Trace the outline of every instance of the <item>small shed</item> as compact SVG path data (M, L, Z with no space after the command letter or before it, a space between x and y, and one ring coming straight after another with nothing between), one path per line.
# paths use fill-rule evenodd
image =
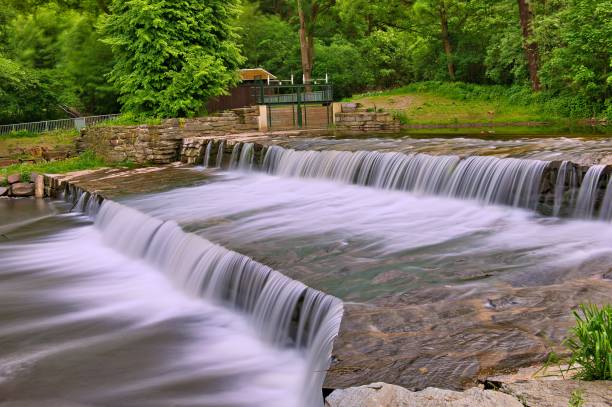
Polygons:
M257 100L253 90L254 86L262 82L266 83L268 79L275 80L278 78L263 68L259 68L240 69L239 74L241 82L235 87L229 90L229 94L212 98L207 102L207 110L209 113L221 111L229 109L251 106L257 104Z

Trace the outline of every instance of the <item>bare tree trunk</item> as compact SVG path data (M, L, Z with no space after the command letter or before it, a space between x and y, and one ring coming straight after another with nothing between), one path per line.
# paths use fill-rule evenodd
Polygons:
M445 6L444 2L442 2L439 9L440 17L441 29L441 33L443 45L445 51L447 62L447 66L450 79L453 81L455 80L455 68L453 60L453 54L452 45L450 41L449 29L448 28L448 20Z
M541 87L538 74L539 60L538 44L532 39L532 26L531 26L533 15L526 0L518 0L519 10L519 16L523 38L523 46L528 64L529 75L533 91L539 91Z
M312 73L314 54L314 46L312 33L310 33L307 27L301 0L297 0L297 4L300 26L299 30L301 54L301 62L305 83L309 83L312 78Z

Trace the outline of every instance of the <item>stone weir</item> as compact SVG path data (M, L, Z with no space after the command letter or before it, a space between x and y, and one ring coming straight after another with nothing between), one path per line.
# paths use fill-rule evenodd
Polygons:
M432 288L408 295L400 294L368 303L347 302L344 306L345 311L339 337L334 344L332 363L323 387L331 389L362 385L377 381L383 381L414 389L422 389L430 386L457 389L473 386L479 377L545 361L551 349L560 354L564 349L558 346L572 322L571 307L580 302L608 303L612 285L609 272L603 271L604 277L587 276L536 286L496 286L495 290L465 290L464 286ZM188 165L175 164L139 169L103 169L56 176L44 176L48 194L70 199L75 210L94 211L103 198L120 198L126 195L159 191L207 182L208 171L195 171ZM266 153L277 146L254 142L256 136L243 138L239 141L227 136L211 145L209 161L216 163L218 157L214 155L223 140L221 164L226 167L238 164L241 169L251 165L282 164L283 151L277 151L276 159ZM287 168L269 166L264 168L276 171ZM204 142L203 160L209 144Z
M137 234L141 242L136 250L126 250L127 254L152 264L162 272L169 275L188 295L201 297L242 314L253 327L264 343L282 350L291 349L305 359L306 367L304 371L300 406L307 407L323 405L322 390L323 382L330 365L333 342L338 334L343 312L342 301L290 278L248 257L213 243L197 235L185 232L172 220L157 219L137 210L111 200L107 195L117 195L100 178L109 177L122 184L127 178L153 177L164 183L163 172L186 170L178 165L164 167L135 170L99 170L59 176L46 175L49 193L72 204L72 211L86 214L93 218L99 230L113 239L115 249L122 251ZM168 187L177 187L176 183L165 180ZM126 229L133 232L126 235ZM186 169L190 173L198 172Z
M531 209L544 215L612 220L612 165L582 165L567 161L552 161L484 156L443 156L422 154L384 153L373 151L347 151L327 150L319 151L286 149L277 145L285 137L302 137L301 132L284 132L275 134L249 133L216 137L200 137L184 138L179 159L186 164L225 168L259 169L272 174L300 177L329 179L385 189L405 190L424 194L443 195L463 199L475 199L488 204L501 204ZM336 173L326 170L333 167L337 169Z

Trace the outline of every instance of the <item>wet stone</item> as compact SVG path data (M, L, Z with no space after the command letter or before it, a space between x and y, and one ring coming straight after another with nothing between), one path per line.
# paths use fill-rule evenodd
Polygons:
M11 195L17 197L26 197L34 195L34 184L28 183L15 183L11 185Z

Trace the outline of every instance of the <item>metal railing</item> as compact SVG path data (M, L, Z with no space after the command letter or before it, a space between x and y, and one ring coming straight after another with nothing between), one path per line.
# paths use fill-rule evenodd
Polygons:
M0 125L0 135L3 135L18 131L25 131L34 133L38 133L57 130L65 130L74 129L79 130L86 127L94 125L101 122L112 120L118 118L121 114L110 114L108 115L104 115L81 117L65 119L43 121L2 125Z
M333 102L333 88L332 84L319 84L297 85L272 85L267 86L261 85L252 89L256 94L257 103L264 105L294 104L317 103L327 104Z

